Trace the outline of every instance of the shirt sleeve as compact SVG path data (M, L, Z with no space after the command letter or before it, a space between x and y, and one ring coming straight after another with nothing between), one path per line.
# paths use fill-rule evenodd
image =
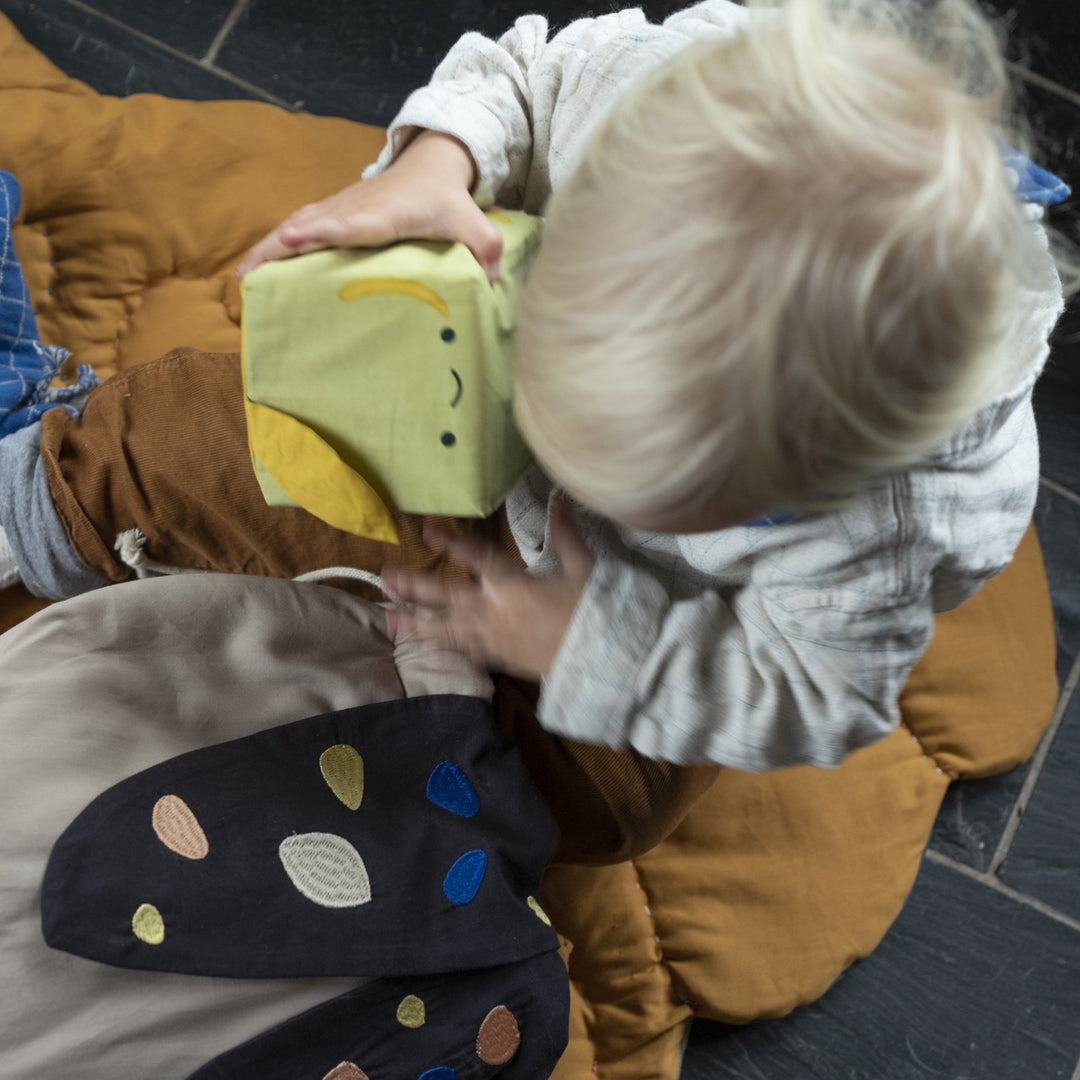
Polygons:
M551 36L548 21L540 15L526 15L496 41L474 32L463 35L437 67L428 85L412 92L390 126L386 147L365 174L366 178L386 168L421 128L441 131L462 141L478 166L474 197L481 207L499 203L537 213L576 158L584 137L627 84L698 38L732 35L746 20L745 8L725 0L706 0L660 24L649 23L640 9L629 9L594 18L577 20Z
M533 146L532 123L533 95L529 76L540 62L547 45L548 23L540 14L518 18L513 28L496 41L474 32L465 34L437 67L428 86L413 91L389 127L386 144L376 163L365 172L365 178L385 169L422 128L451 134L467 146L479 171L473 195L480 206L490 206L498 193L509 190L524 192Z
M932 607L925 592L887 605L855 587L828 589L794 585L772 589L748 583L728 598L712 590L675 602L646 569L613 558L599 559L542 690L539 718L546 728L566 737L637 750L645 756L685 764L710 761L753 772L801 763L825 767L837 766L853 749L876 741L896 727L900 691L910 670L927 646L933 633Z

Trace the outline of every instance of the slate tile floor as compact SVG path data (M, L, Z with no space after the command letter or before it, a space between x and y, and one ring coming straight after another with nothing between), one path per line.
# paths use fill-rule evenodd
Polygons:
M1039 387L1037 406L1044 453L1043 480L1036 518L1047 561L1056 614L1062 696L1054 723L1031 763L1006 776L954 786L940 815L920 876L901 916L875 954L846 973L820 1001L780 1020L736 1028L698 1023L686 1049L682 1080L1051 1080L1080 1080L1080 692L1080 434L1080 308L1060 329L1051 364ZM387 123L410 88L423 82L446 49L465 28L497 33L524 11L543 9L557 25L589 12L581 0L434 0L303 0L0 0L0 10L61 68L106 93L154 92L190 98L248 97L374 123ZM1073 152L1080 125L1080 5L1030 0L1012 17L1011 51L1031 68L1024 85L1046 162L1080 187L1080 169ZM683 5L677 0L645 4L650 17L660 18Z

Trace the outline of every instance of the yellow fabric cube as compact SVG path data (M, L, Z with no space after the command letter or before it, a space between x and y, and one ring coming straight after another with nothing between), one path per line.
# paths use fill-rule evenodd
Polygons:
M465 245L424 241L403 242L385 248L323 251L257 267L244 280L243 357L249 443L257 477L268 504L301 506L336 527L381 540L397 539L389 507L411 513L483 518L497 508L527 466L530 458L511 416L513 341L516 299L540 234L540 219L524 213L496 211L489 215L505 234L500 281L492 283Z

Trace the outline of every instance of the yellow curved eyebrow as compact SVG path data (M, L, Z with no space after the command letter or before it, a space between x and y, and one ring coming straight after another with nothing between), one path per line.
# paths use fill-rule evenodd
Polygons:
M374 295L396 294L409 296L428 304L444 317L449 316L449 309L445 300L436 292L421 282L409 279L391 278L372 278L370 279L357 279L346 283L338 289L337 294L342 301L350 301Z

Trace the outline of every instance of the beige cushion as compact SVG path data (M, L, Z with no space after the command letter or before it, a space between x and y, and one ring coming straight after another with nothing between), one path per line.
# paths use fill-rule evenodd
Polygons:
M375 606L327 586L217 575L194 575L116 585L51 607L0 637L0 859L0 933L5 955L0 971L0 1023L4 1080L27 1080L73 1072L85 1080L148 1077L181 1080L203 1062L273 1024L357 985L358 979L272 980L222 979L118 969L51 950L42 939L39 912L40 885L51 844L85 805L121 779L175 755L297 719L368 703L441 692L490 696L490 682L453 654L394 645L384 636L382 615Z

